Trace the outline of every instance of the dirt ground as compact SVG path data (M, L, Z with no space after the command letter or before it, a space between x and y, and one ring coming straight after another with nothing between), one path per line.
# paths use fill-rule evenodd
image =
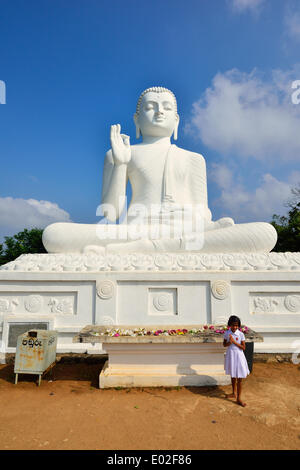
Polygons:
M165 450L240 449L259 450L300 449L300 367L291 363L254 363L252 374L245 380L243 400L248 404L244 409L226 396L231 390L231 386L127 389L98 389L98 380L101 364L71 363L58 363L54 369L54 380L45 375L39 388L35 382L37 376L20 375L18 385L14 384L13 365L0 365L0 450L86 450Z

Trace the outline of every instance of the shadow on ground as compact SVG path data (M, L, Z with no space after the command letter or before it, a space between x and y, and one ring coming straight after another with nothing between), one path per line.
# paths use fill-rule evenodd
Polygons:
M85 381L90 382L90 387L99 388L99 375L106 360L105 358L96 360L92 358L83 361L82 359L75 360L71 360L68 358L61 358L56 364L51 371L42 376L42 380L65 381L79 381L77 382ZM9 383L15 384L14 364L10 364L4 365L0 368L0 381L2 380ZM38 374L22 374L20 373L18 377L18 384L26 382L37 383L38 381Z
M199 395L210 398L216 398L222 400L228 401L227 396L227 395L219 386L213 385L211 386L196 387L192 386L185 386L185 389L189 390L191 393ZM231 385L226 387L230 387L230 389L227 393L231 393Z

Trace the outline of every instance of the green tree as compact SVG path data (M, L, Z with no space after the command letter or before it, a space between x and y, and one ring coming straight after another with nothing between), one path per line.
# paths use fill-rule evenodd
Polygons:
M275 228L277 232L278 236L278 240L276 245L273 250L277 252L287 252L285 251L293 252L300 251L300 186L292 190L293 197L285 204L289 209L287 216L281 216L274 214L271 223Z
M19 256L23 254L30 253L46 253L45 249L42 242L42 237L43 229L35 228L30 230L26 229L18 233L13 236L6 236L4 244L0 244L0 265L7 263L14 260Z

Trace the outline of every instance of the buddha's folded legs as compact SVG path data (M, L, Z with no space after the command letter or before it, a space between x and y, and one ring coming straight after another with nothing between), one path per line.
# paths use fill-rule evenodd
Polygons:
M42 239L44 246L48 253L80 253L86 245L93 244L98 244L98 241L96 231L96 224L59 223L54 223L46 227L46 228L43 232Z
M43 233L43 243L46 249L50 253L81 253L88 247L92 246L94 250L97 246L101 252L101 246L104 252L105 246L117 245L122 252L126 247L130 252L134 249L140 251L139 246L146 251L155 251L155 246L148 239L158 240L164 237L167 241L167 246L175 248L180 242L179 238L170 237L171 230L169 226L165 225L152 225L154 226L130 224L132 225L100 224L55 223L47 226Z
M277 240L277 233L274 227L267 223L260 222L258 223L252 223L235 225L205 232L201 234L192 233L179 239L173 239L144 240L130 241L126 244L121 244L107 245L108 252L124 252L147 251L168 251L172 252L179 251L189 252L190 251L206 253L269 253L274 247Z
M192 250L208 253L266 253L271 251L274 247L277 241L277 233L274 227L270 224L262 222L253 223L239 224L223 228L206 232L203 235L202 246L198 250L193 240L194 235L185 237L183 245L186 251Z
M270 252L277 242L277 234L275 228L267 223L260 222L234 225L198 234L193 233L179 237L165 237L149 236L149 227L143 226L139 227L140 234L130 226L122 225L85 224L63 223L56 223L48 226L43 233L43 242L46 249L49 253L77 253L84 252L89 246L98 247L104 251L111 252L176 251L192 251L210 253L217 253ZM148 228L148 234L144 231Z

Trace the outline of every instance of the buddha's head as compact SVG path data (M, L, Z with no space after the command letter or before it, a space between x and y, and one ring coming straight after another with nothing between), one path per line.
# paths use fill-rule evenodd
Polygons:
M139 98L134 116L134 120L136 127L136 137L139 138L141 133L142 136L165 137L171 137L174 132L174 140L177 140L177 134L179 122L179 116L177 113L177 104L175 95L168 89L161 87L152 87L143 91Z

